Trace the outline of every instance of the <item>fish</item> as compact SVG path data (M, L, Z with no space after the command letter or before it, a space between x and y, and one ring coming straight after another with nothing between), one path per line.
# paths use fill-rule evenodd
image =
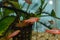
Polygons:
M25 0L26 3L31 4L32 4L31 0Z
M53 34L60 34L60 29L53 29L49 30L46 30L46 32Z
M33 23L38 21L39 19L40 18L32 17L26 20L24 20L25 23L29 23L33 24Z
M20 30L17 30L15 31L11 34L7 36L7 39L13 38L15 36L19 34Z

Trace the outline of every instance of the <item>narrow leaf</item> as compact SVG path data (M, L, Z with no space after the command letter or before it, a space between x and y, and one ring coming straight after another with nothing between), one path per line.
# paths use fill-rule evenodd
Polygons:
M43 4L44 6L45 0L41 0L41 4L40 8L42 8Z
M18 9L22 7L22 6L17 3L19 2L12 1L8 1L11 2L14 6L14 7L18 8Z
M0 35L2 36L4 33L8 28L15 19L15 17L7 17L0 20Z
M42 9L43 11L45 9L48 3L45 3L45 4Z
M10 14L15 12L12 10L6 9L5 7L4 12L4 14L2 15L7 16Z
M54 10L52 10L51 15L52 16L56 17L56 14Z

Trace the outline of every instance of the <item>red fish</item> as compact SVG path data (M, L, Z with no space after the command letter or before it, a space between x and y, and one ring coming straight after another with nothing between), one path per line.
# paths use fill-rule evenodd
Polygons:
M51 30L46 30L46 32L53 34L60 34L60 30L58 29L53 29Z
M26 3L30 4L33 3L29 0L25 0Z
M39 19L40 18L32 17L26 20L24 20L25 23L29 23L33 24L33 23L38 21Z
M8 36L7 35L7 39L9 39L17 35L20 31L21 30L17 30L11 34Z

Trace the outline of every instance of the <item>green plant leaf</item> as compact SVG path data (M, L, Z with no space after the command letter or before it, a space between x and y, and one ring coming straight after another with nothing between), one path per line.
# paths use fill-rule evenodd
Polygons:
M41 16L41 14L46 7L48 3L45 3L45 0L41 0L41 6L39 8L38 12L38 16Z
M40 8L42 8L43 4L44 6L45 0L41 0L41 4Z
M11 24L11 22L12 24L15 19L15 17L7 17L0 20L0 36L4 35L3 34L8 28Z
M20 6L18 2L12 1L8 1L11 2L14 6L15 7L19 9L22 8L21 4Z
M15 8L20 9L23 7L17 3L19 2L11 1L10 1L8 2L12 3ZM15 11L4 8L4 16L7 16L11 13L15 13L13 12ZM9 3L8 5L10 5Z
M0 14L1 16L1 11Z
M5 8L4 10L4 14L2 15L7 16L11 13L15 13L13 12L15 11L11 10Z
M54 10L51 11L51 16L56 17L56 14Z
M1 14L1 7L0 9L0 16Z
M42 9L43 11L45 9L48 3L45 3L45 4Z

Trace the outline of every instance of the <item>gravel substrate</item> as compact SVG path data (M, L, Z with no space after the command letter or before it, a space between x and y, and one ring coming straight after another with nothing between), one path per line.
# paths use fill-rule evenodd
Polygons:
M56 34L56 35L44 32L43 33L37 32L32 32L32 39L30 40L60 40L60 35L58 34Z
M31 40L60 40L60 35L58 34L56 34L56 35L44 32L43 33L41 32L42 33L38 32L34 32L33 30L32 35L32 36ZM3 38L0 38L0 40L5 40L4 36ZM11 38L10 40L12 40Z

